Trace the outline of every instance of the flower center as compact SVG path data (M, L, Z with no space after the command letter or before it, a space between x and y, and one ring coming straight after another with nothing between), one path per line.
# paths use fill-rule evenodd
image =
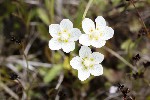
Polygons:
M68 42L68 41L70 37L70 33L68 32L67 31L67 30L62 31L64 32L59 32L60 39L58 39L62 42Z
M99 29L95 29L97 30L93 30L89 35L89 38L92 40L98 40L101 36L102 38L103 33L102 35L102 31L101 33Z
M69 38L69 34L65 33L62 33L61 38L63 40L67 40Z
M84 61L84 65L86 66L90 66L91 65L91 61L87 59L85 60Z
M83 69L85 70L92 69L94 65L94 59L92 58L84 58L82 63L83 65Z
M98 40L99 36L100 37L98 33L96 32L92 32L94 33L89 34L89 38L92 40Z

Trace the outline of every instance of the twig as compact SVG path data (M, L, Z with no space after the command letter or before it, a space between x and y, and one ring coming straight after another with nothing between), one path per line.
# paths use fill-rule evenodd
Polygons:
M26 47L24 51L25 55L27 55L29 50L30 50L31 47L36 38L37 38L38 34L37 34L34 36L33 37L29 42Z
M32 82L31 82L29 87L28 90L30 90L31 89L36 78L38 72L35 72L35 73L32 78Z
M140 14L138 10L135 5L133 0L130 0L136 11L139 17L141 23L145 29L145 30L147 33L148 34L149 34L148 30Z
M6 66L18 75L20 75L18 76L22 78L24 76L22 74L18 72L17 68L11 63L7 63Z
M27 70L27 81L29 77L29 66L27 56L24 51L25 49L23 41L21 44L21 48L22 47L20 52L23 56L24 61L25 60L26 64L27 68L26 66Z
M39 0L26 0L23 2L34 5L39 5L40 4Z
M55 88L57 90L60 86L64 78L64 74L62 73L61 73L59 78L58 81L58 82Z
M21 52L22 50L23 59L25 59L26 64L27 68L26 66L27 70L26 68L27 74L27 83L29 80L29 66L27 56L24 51L24 43L22 41L21 47L22 45ZM26 90L26 94L27 100L29 100L29 89L27 88Z
M26 67L27 65L26 69L27 67L27 81L29 77L29 66L27 57L25 53L24 52L23 50L23 56L26 62Z
M104 49L119 59L131 68L135 71L136 71L137 73L138 69L127 61L117 53L111 49L105 46L103 46Z
M55 88L55 89L59 91L58 92L60 91L58 90L64 78L64 74L63 71L60 75L59 80L58 78L58 82ZM60 96L57 94L55 98L55 100L60 100Z
M89 9L93 1L94 0L89 0L88 4L87 5L82 18L84 19L87 13L87 12Z
M23 89L25 92L25 84L17 78L18 79L16 79Z
M19 100L19 96L15 93L8 87L4 84L5 83L0 82L0 87L4 89L7 93L11 95L14 99Z
M149 80L145 79L144 78L144 82L148 84L149 88L150 86L150 84Z
M62 0L64 1L63 4L76 5L76 6L79 5L80 1L81 0Z
M62 12L63 4L63 0L56 0L56 6L58 7L55 8L57 13L60 18L62 18Z
M46 67L48 68L52 66L52 64L48 64L48 63L37 62L37 61L28 61L29 67L30 70L34 70L34 67L43 66L43 67ZM24 64L24 61L20 59L16 59L15 57L9 57L4 60L7 65L7 63L16 63L21 65L26 68L26 65ZM2 60L3 58L1 57ZM1 60L0 61L1 62ZM33 66L35 66L33 67ZM3 60L2 61L3 61Z

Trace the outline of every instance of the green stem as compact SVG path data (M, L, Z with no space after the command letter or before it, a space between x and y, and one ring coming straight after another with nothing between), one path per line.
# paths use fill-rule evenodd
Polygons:
M117 53L111 49L105 46L103 48L110 53L119 59L131 68L136 72L138 71L138 69L127 61Z
M50 12L51 18L51 24L53 22L54 18L54 0L51 0L51 8Z
M88 4L87 5L82 18L84 19L91 5L93 1L94 0L89 0Z

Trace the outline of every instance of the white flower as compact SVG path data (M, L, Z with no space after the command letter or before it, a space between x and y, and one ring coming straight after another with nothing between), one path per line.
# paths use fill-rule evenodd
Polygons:
M116 93L118 89L119 88L115 86L111 86L109 92L111 94Z
M102 75L103 73L103 68L101 64L100 64L103 60L104 59L104 55L98 52L94 52L92 53L90 48L85 46L82 46L80 50L79 51L79 56L74 57L70 62L70 64L72 67L73 68L78 70L78 78L82 81L86 80L90 75L90 74L96 76Z
M104 18L102 16L98 16L95 20L96 23L96 27L94 23L91 19L87 18L86 18L82 21L82 25L83 31L87 34L82 34L79 38L79 43L86 46L90 46L91 45L97 48L99 48L105 45L106 41L107 40L113 37L114 33L114 30L110 27L106 26L106 22Z
M69 53L69 52L74 50L75 48L75 42L73 42L78 40L80 35L81 35L81 31L79 29L75 28L73 28L73 23L68 19L64 19L60 22L60 26L59 24L51 24L49 27L49 32L52 37L53 37L49 42L49 48L52 50L58 50L62 48L64 52Z

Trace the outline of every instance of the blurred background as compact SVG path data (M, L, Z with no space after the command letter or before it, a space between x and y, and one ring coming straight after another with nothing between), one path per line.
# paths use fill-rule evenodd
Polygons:
M108 25L112 27L115 31L114 37L107 41L106 47L98 49L92 48L92 51L97 51L102 53L105 55L105 59L102 63L104 70L104 74L97 77L92 76L87 80L83 82L80 81L77 76L77 70L72 69L69 63L72 58L77 55L81 45L76 42L76 49L72 52L67 54L61 51L51 51L48 46L48 42L51 38L49 32L49 24L59 24L62 19L70 19L74 23L74 27L81 29L82 16L90 0L0 0L0 100L150 100L150 51L150 37L149 33L150 27L150 0L91 0L92 2L86 16L87 17L93 20L98 16L103 16L106 20ZM133 70L134 68L138 71Z

